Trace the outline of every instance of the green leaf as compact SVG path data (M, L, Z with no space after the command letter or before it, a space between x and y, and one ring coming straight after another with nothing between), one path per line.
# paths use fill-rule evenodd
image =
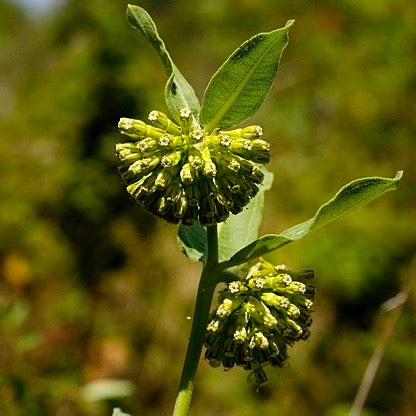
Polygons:
M179 111L184 108L190 108L195 119L198 122L200 107L198 99L196 97L193 89L179 71L176 66L173 66L173 71L169 77L165 87L165 99L169 110L176 120L179 120Z
M288 42L288 31L295 21L290 19L284 27L270 32L258 34L242 44L227 60L212 77L205 92L200 115L200 122L210 131L217 127L224 128L231 127L242 122L255 113L267 96L277 72L281 55Z
M273 174L265 169L263 169L265 176L264 180L257 194L244 209L242 212L236 215L231 215L225 222L218 225L218 234L219 262L228 259L235 253L257 238L259 229L261 222L264 203L264 192L270 189L273 181Z
M148 13L142 8L138 6L128 4L126 13L128 21L132 27L140 31L146 39L154 48L158 54L166 70L170 74L173 70L173 62L165 46L164 41L160 37L157 31L156 25Z
M131 26L140 31L153 48L156 50L162 62L169 77L165 89L165 97L167 105L173 117L177 120L179 119L179 111L183 108L190 108L197 119L200 108L199 102L193 89L183 76L175 65L167 50L164 42L159 35L155 24L149 14L141 7L134 5L127 5L127 18Z
M314 217L283 232L277 235L266 235L253 242L242 249L232 256L228 261L225 261L220 265L223 269L244 263L251 259L256 258L279 248L293 241L303 238L311 232L323 226L356 208L366 204L388 191L397 189L403 172L399 171L394 178L370 177L356 180L343 187L332 199L325 204L321 206Z
M206 231L204 227L198 223L191 226L186 226L180 225L178 231L178 244L180 249L190 260L198 262L199 261L205 262L207 258L207 254L208 248Z

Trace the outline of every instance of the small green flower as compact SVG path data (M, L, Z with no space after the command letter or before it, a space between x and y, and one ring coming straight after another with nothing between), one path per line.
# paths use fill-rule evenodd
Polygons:
M262 138L262 130L260 126L251 126L228 131L215 130L209 133L196 123L190 110L186 108L180 111L180 124L173 123L163 112L153 111L148 116L150 125L139 120L124 118L120 119L119 126L121 133L129 137L131 142L116 144L116 151L122 163L120 172L129 192L147 211L172 223L181 222L185 225L191 225L198 221L204 225L212 225L226 220L230 213L238 214L258 191L258 185L262 183L264 176L258 165L268 162L270 155L270 144Z
M227 286L219 295L219 306L211 315L207 328L207 333L205 343L206 351L205 356L213 367L217 367L222 364L225 369L231 369L235 364L251 371L250 378L258 385L264 384L268 380L263 368L266 365L282 366L287 358L287 348L300 340L305 340L310 336L309 327L312 321L310 315L316 288L299 280L307 281L315 276L311 269L301 273L296 273L288 270L283 265L275 266L261 258L249 271L244 279L230 282Z

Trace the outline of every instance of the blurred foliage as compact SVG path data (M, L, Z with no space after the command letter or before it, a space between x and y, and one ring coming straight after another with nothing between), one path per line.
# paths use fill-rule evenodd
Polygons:
M130 201L119 181L113 147L119 139L116 125L120 116L143 118L153 108L165 109L163 101L164 72L154 53L124 21L126 2L118 0L69 0L48 16L31 18L10 1L0 0L0 199L0 414L7 416L79 415L92 416L110 415L113 406L135 415L168 415L174 401L188 335L199 265L189 263L176 249L175 228L149 217ZM269 97L255 118L273 143L273 159L269 167L275 174L274 188L267 194L263 232L277 232L310 217L340 186L353 179L369 175L392 176L398 168L406 171L400 189L309 238L279 250L269 259L297 269L315 267L317 274L318 295L311 340L293 349L288 368L271 372L271 384L257 392L245 381L245 373L238 368L224 374L201 362L193 408L193 415L239 416L278 415L346 415L385 319L378 306L398 292L401 279L416 249L416 117L416 3L411 0L332 0L328 2L229 0L215 2L182 0L144 1L139 3L151 13L177 64L201 97L211 74L241 42L258 32L282 26L290 17L296 20L277 81ZM413 290L367 402L366 415L416 415L416 342L415 294Z

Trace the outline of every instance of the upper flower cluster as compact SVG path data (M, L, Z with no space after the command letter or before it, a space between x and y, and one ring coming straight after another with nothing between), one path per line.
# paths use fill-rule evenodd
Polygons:
M287 347L299 340L308 338L310 333L308 328L312 322L310 314L315 292L315 288L300 281L312 278L315 274L310 270L299 273L288 271L284 265L275 266L261 258L249 271L245 279L230 282L225 290L220 293L220 303L217 309L213 312L207 327L207 334L205 342L206 350L205 356L213 367L223 365L227 370L236 364L252 371L257 386L265 383L268 379L262 367L268 364L282 366L287 357Z
M129 142L117 144L116 149L122 164L120 171L129 193L148 211L173 223L181 221L185 225L193 225L197 220L204 225L212 225L226 220L230 213L238 214L258 190L258 186L263 180L264 176L258 165L267 162L270 157L270 144L261 138L262 130L260 126L253 126L227 131L215 130L209 133L196 124L190 110L186 108L180 111L180 124L173 123L163 112L153 111L149 114L150 125L139 120L124 118L120 119L119 126L120 132L134 140Z

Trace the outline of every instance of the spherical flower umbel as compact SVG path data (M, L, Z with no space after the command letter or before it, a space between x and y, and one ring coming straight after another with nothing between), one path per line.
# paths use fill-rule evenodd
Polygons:
M316 289L307 282L314 277L313 271L309 270L298 273L288 270L284 265L275 266L261 258L249 271L244 279L230 282L227 286L219 295L219 307L211 313L207 329L205 344L206 349L205 356L211 365L215 367L222 365L226 370L236 365L252 371L250 376L257 385L265 384L267 377L263 369L264 365L282 366L287 357L287 349L299 340L306 340L310 334L309 327L312 321L310 316Z
M150 125L135 119L123 118L118 122L121 133L129 137L131 142L117 144L116 151L122 163L120 172L130 194L134 198L148 211L173 223L181 222L185 225L191 225L198 221L204 225L212 225L226 220L230 213L238 214L258 191L258 185L262 183L264 176L259 166L270 159L270 144L261 138L262 130L260 126L251 126L228 131L216 130L208 132L196 124L190 110L186 108L180 111L180 125L176 124L160 111L152 111L149 116Z

